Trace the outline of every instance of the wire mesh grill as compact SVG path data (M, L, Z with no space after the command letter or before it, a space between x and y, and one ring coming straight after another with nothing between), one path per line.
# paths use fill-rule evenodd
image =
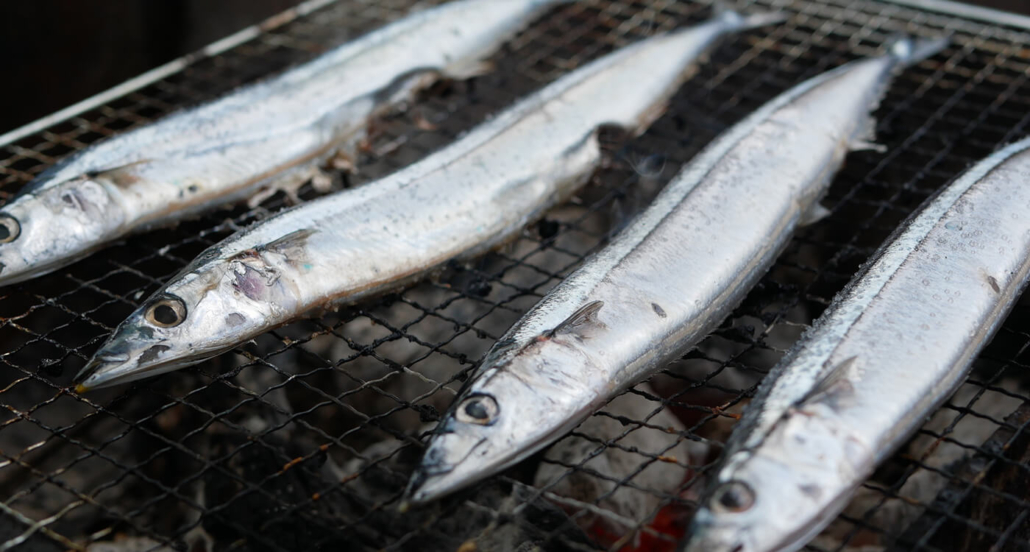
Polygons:
M126 240L53 275L0 290L0 533L2 550L281 550L341 548L349 550L671 550L683 533L703 482L756 383L905 216L967 165L1025 133L1030 113L1029 33L872 1L834 0L756 0L741 3L746 10L782 9L794 16L787 24L729 39L674 99L667 114L638 140L607 136L608 165L581 194L524 231L516 243L468 264L453 263L432 280L379 299L282 328L192 369L81 397L68 390L69 381L117 323L201 250L284 205L279 195L253 210L238 207ZM718 133L793 84L854 58L869 55L898 32L955 36L951 48L901 75L877 113L884 152L850 154L826 201L833 215L802 231L734 314L687 356L617 399L551 448L503 474L428 508L398 514L396 505L428 431L486 349L529 307L643 208L679 167ZM1030 310L1023 299L979 360L970 379L906 446L868 481L842 515L808 547L813 550L1029 550L1030 397L1024 375L1030 341ZM470 82L436 85L409 110L377 122L358 175L337 175L338 188L367 182L423 157L526 93L600 54L659 31L700 21L710 13L709 2L594 0L560 6L495 55L497 70ZM93 142L285 68L407 12L409 0L337 2L136 92L0 149L0 194L4 199L58 158Z

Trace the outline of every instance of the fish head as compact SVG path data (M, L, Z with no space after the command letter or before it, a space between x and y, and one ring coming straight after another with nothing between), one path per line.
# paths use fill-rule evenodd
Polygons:
M119 230L125 220L122 208L114 201L106 188L97 180L87 177L81 177L54 184L39 187L18 196L0 209L0 285L15 283L50 272L72 261L86 256Z
M559 338L540 343L532 343L513 357L492 364L490 354L484 363L488 366L457 398L434 431L419 467L415 470L408 488L407 500L413 503L429 502L512 466L536 452L573 427L601 404L587 391L593 388L584 381L590 377L582 368L585 357Z
M276 268L255 252L220 259L217 247L208 250L129 316L113 333L77 377L79 391L128 382L182 368L215 356L266 331L276 321L284 318L283 314L296 304L290 287L285 285Z
M857 439L843 431L844 425L796 410L771 433L761 445L731 454L707 490L688 532L686 552L742 552L798 550L834 519L847 503L855 487L872 469L860 459L868 457L869 449Z
M725 469L718 474L718 480L708 491L690 526L686 552L746 552L779 550L783 547L772 545L784 542L784 536L778 533L782 523L794 523L784 517L784 513L805 498L793 489L780 484L785 478L793 479L787 467L765 461L760 457L743 460L737 469Z

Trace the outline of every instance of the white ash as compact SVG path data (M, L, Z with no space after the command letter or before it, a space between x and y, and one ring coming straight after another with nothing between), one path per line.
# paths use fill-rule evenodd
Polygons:
M613 400L603 411L613 416L648 422L649 427L631 427L610 416L595 415L583 422L575 431L590 438L572 435L561 440L547 451L535 477L534 485L566 498L596 506L615 516L610 516L588 511L576 517L579 526L586 529L599 521L610 530L625 532L647 522L671 496L675 494L691 472L690 466L701 465L708 453L708 445L682 438L683 426L675 416L663 409L654 413L661 405L635 393L626 393ZM613 446L604 447L603 443L614 440ZM626 480L629 485L619 485Z

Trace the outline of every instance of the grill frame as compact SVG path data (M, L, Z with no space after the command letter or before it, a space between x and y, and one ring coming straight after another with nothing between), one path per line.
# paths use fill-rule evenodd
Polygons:
M0 431L12 431L6 428L17 423L33 423L40 430L49 434L41 443L53 442L52 438L79 446L90 455L84 462L103 458L105 448L114 448L116 441L101 440L100 447L76 440L75 437L66 434L69 431L42 421L45 418L38 413L51 408L51 405L58 402L61 408L91 408L93 410L85 417L118 419L120 415L127 421L119 422L127 427L126 432L140 431L140 427L150 423L158 425L157 432L147 426L147 440L155 440L187 457L194 456L191 461L199 462L202 467L198 473L202 475L211 471L215 475L234 479L248 492L268 500L276 501L275 492L279 487L270 485L269 489L262 486L269 482L277 484L278 480L290 477L290 470L310 471L306 466L316 461L325 450L301 450L297 457L285 459L279 472L264 475L255 482L240 476L239 466L223 466L209 458L196 458L196 450L185 444L201 433L187 433L179 438L170 438L160 432L160 417L176 409L199 411L210 417L213 424L227 425L227 434L237 437L246 434L251 430L230 420L234 410L245 408L250 403L257 403L262 409L276 410L275 396L260 390L263 383L257 376L241 385L235 384L235 379L247 377L247 371L258 367L265 369L265 374L285 378L268 386L272 393L298 386L298 380L289 378L292 375L278 364L283 364L281 360L273 360L276 355L284 355L285 352L278 352L273 343L260 350L263 354L255 354L245 349L241 354L256 366L225 366L233 363L217 361L206 364L199 369L200 377L193 374L177 376L197 386L193 390L187 384L185 389L174 390L171 395L162 397L154 393L157 382L128 388L130 399L142 395L152 395L168 402L152 413L136 412L138 419L126 417L118 409L119 394L107 394L101 399L94 399L89 394L84 398L74 397L66 392L55 391L57 395L46 401L27 408L19 407L17 400L11 400L10 390L30 378L35 383L51 382L46 373L36 373L15 379L15 382L0 390L0 405L6 408L8 417L0 428ZM460 335L456 329L450 340L461 338L461 335L470 331L481 331L486 336L480 339L476 347L470 347L470 351L480 351L490 340L499 336L494 332L483 331L475 323L453 317L450 321L446 311L453 304L467 300L476 294L469 292L469 286L463 287L457 298L442 301L443 308L426 308L406 295L378 300L349 311L342 315L329 315L326 319L300 324L276 333L274 338L288 352L292 343L297 343L305 338L311 339L311 334L332 335L333 338L345 343L354 356L352 360L370 356L385 365L398 365L389 355L377 355L376 349L391 342L398 331L406 338L419 337L415 329L421 322L413 322L410 326L393 326L392 321L397 316L388 311L398 303L416 311L413 315L415 318L436 317L442 323L453 322L456 326L461 326ZM576 548L584 545L574 539L571 541L561 528L543 528L526 513L534 508L540 509L538 495L552 500L562 500L559 496L546 492L527 490L519 476L505 475L487 486L514 487L522 494L514 506L506 510L496 506L504 501L467 494L461 498L445 502L436 511L421 516L416 524L423 527L386 540L386 549L402 549L426 535L443 543L454 544L439 535L434 536L433 523L443 523L450 516L479 515L489 519L479 533L470 537L478 542L487 542L491 534L498 534L507 524L518 526L527 541L539 541L546 545ZM44 129L60 124L182 73L200 63L208 62L225 53L232 53L234 48L247 47L253 41L281 32L294 22L302 23L306 17L341 3L326 0L312 0L268 20L265 23L241 31L233 36L215 43L195 54L188 55L138 78L84 101L82 103L30 124L0 137L0 151L18 141L30 140ZM433 293L446 293L452 291L455 285L465 285L465 279L483 278L491 286L508 284L515 288L513 293L522 301L514 306L505 302L494 302L490 309L510 309L507 319L511 320L520 311L532 304L532 299L539 296L546 288L547 285L553 285L557 277L566 273L577 264L584 252L578 251L564 256L567 262L559 264L557 268L542 268L532 261L533 256L544 250L562 254L561 245L539 236L525 237L530 243L523 250L516 250L520 255L513 254L512 251L493 254L487 259L470 267L450 267L451 280L440 283L423 284L420 288L431 296ZM86 543L103 541L110 537L112 532L123 531L128 527L128 533L158 536L155 542L175 543L187 537L180 533L169 538L151 527L138 527L131 523L133 516L110 514L113 518L122 520L116 524L112 523L109 529L101 529L88 535L72 535L71 538L52 528L53 526L60 526L65 516L80 506L66 510L72 504L59 509L41 520L34 520L17 508L7 505L10 502L8 495L0 500L0 508L22 526L24 529L1 545L0 549L34 547L33 544L43 546L32 539L38 534L69 548L83 548ZM643 179L631 170L634 166L640 167L637 162L653 150L651 147L655 143L667 145L678 140L661 133L669 132L668 125L660 125L641 140L632 142L630 145L610 151L615 166L615 175L606 177L611 180L625 177L623 182L599 186L607 192L579 197L584 213L583 219L590 218L592 205L612 205L611 195L627 195L629 190ZM372 160L372 165L380 165L372 169L374 175L376 170L382 172L390 169L382 166L395 167L425 154L446 141L447 136L436 136L426 144L410 145L421 138L411 128L414 125L401 121L396 127L401 131L387 130L387 138L378 142L383 146ZM912 13L913 27L923 27L951 29L959 33L971 28L986 28L983 24L954 19L958 7L949 3L924 2L923 0L889 0L898 7L889 6L879 2L890 10L894 11L885 15L887 19L900 17L900 14ZM832 47L827 50L814 66L808 66L803 71L787 72L788 78L778 72L774 66L764 66L764 74L769 76L769 80L764 81L760 79L746 85L753 86L755 90L763 87L773 87L783 90L801 76L810 76L820 62L828 67L850 58L873 52L876 40L859 36L857 44L848 44L839 40L823 40ZM726 370L755 370L740 358L746 358L748 346L757 347L758 341L745 335L731 335L740 328L741 318L747 322L753 318L736 314L733 317L739 323L728 328L721 328L711 340L727 341L734 354L724 357L712 354L710 348L696 351L690 355L691 360L718 366L710 371L717 378ZM972 385L975 389L972 398L964 399L966 404L955 403L955 398L942 411L951 411L956 415L952 424L945 424L943 431L924 428L920 434L937 440L940 443L951 443L958 446L969 446L968 444L949 436L949 431L953 432L963 418L979 414L976 408L986 392L992 396L1004 396L1012 392L994 385L993 376L980 380L979 384ZM1003 36L1027 36L1023 30L1030 29L1030 22L1018 18L1011 21L1002 12L993 12L992 10L977 10L975 13L961 10L957 12L959 16L986 19L996 23L1005 23L1005 27L992 27L992 34L979 37L979 45L969 47L968 44L950 49L947 54L957 60L957 67L968 54L963 54L963 48L968 48L970 52L979 50L991 51L991 42L1003 42ZM699 439L692 429L701 429L713 420L734 416L734 410L748 393L747 389L734 390L729 394L736 395L725 407L700 406L668 397L657 398L638 388L630 392L646 397L664 408L697 408L705 413L695 428L687 428L683 439ZM732 97L724 112L732 112L731 116L724 113L712 116L712 120L702 120L698 123L704 126L707 123L704 135L679 146L676 153L669 154L678 163L696 152L705 141L733 121L733 119L748 111L732 104ZM755 56L738 62L725 52L715 54L717 66L686 85L690 87L700 79L707 79L703 87L710 92L724 89L727 81L732 81L737 70L755 61ZM34 463L22 460L24 456L30 455L34 449L27 448L13 455L4 454L0 459L0 480L5 479L3 472L17 466L20 468L19 473L28 473L38 480L38 486L58 486L63 474L39 469ZM204 222L188 223L185 226L197 230L197 237L193 240L194 247L207 243L215 236L223 235L235 227L264 214L256 211L255 213L245 213L228 223L212 224L212 217L208 217ZM821 237L814 240L808 232L794 242L778 263L775 270L785 271L795 268L806 273L806 270L821 275L827 273L824 266L815 269L806 266L790 256L807 247L819 247L834 243ZM910 185L913 182L907 178L904 185L896 190L888 183L883 186L885 193L894 192L889 198L871 202L877 208L889 213L896 210L895 203L901 201L899 198L908 192L915 196L902 202L909 209L933 190ZM546 272L545 285L515 285L489 274L489 270L497 265L510 265L511 268L521 268ZM915 83L915 77L903 77L901 80L907 83L903 88L913 93L913 100L901 100L899 103L896 96L887 103L894 106L880 120L881 125L890 125L905 116L904 109L898 109L897 104L909 103L917 105L937 84L924 88ZM583 58L573 55L571 59L564 59L562 65L552 65L541 70L527 61L512 66L524 78L527 74L535 77L532 89L582 61ZM668 28L673 23L697 20L707 10L706 2L675 8L668 14L664 10L658 13L665 15L658 20L654 28ZM242 538L231 543L246 548L288 549L282 543L261 543L261 533L243 523L234 523L231 519L224 522L242 534ZM308 500L303 506L290 504L287 509L295 512L291 514L307 524L311 518L309 533L319 528L330 532L351 530L352 528L323 528L323 524L318 515L325 515L313 506L321 499ZM881 184L877 176L870 176L870 173L889 171L894 158L888 153L886 159L877 159L876 157L863 157L858 161L870 165L870 170L858 175L860 171L846 170L850 178L859 179L867 187ZM970 520L951 511L956 504L934 497L935 510L928 507L926 515L937 515L938 521L930 520L926 522L941 526L949 524L969 525ZM344 331L357 318L370 320L371 325L387 328L387 335L373 334L373 340L364 343L351 338ZM745 53L767 47L774 39L765 38L767 33L749 33L748 38L738 42L734 52L740 52L741 47ZM196 499L180 489L181 482L161 489L161 499L181 504L197 504ZM137 270L133 264L116 268L114 270L130 273L143 281L140 289L150 289L160 283L160 279L145 271ZM842 0L825 0L806 4L814 7L811 13L818 13L818 6L838 6L836 17L828 18L830 21L835 21L838 27L847 27L847 17L840 15L848 12L847 8L840 8ZM462 368L450 378L453 384L457 374L468 372L476 355L448 350L445 355ZM289 444L271 439L275 432L265 433L270 442L262 442L260 435L255 446L268 448L275 460L280 461L283 452L289 450ZM534 34L537 27L515 39L516 48L524 47L528 42L554 40L559 46L554 46L555 51L561 48L561 40L545 36L544 32ZM992 440L997 432L1007 430L1015 434L1007 443L1015 442L1025 430L1027 423L992 420L1000 428L991 435ZM805 323L789 319L791 308L783 308L777 315L785 321L773 323L772 327L788 328L788 333L798 333ZM593 503L569 503L567 500L563 504L579 511L573 518L582 518L588 513L604 517L611 514L597 511L600 508ZM870 521L871 516L850 519L853 535L848 540L860 537L863 531L870 531L876 528ZM123 476L141 478L139 469L124 464L126 452L120 451L108 461L122 468ZM480 116L482 112L494 111L510 102L498 101L487 97L477 98L481 103L470 105ZM439 98L429 98L436 103L436 115L443 113L445 117L452 117L457 111L447 112L450 107L447 103L449 101L462 108L470 108L467 102L462 104L462 100L449 96L452 100L440 101ZM1024 366L1019 360L1030 338L1025 329L1015 331L1022 340L1021 346L1009 358L1000 358L1001 362L1014 362L1014 366L1023 367ZM849 195L846 191L843 196L831 198L837 205L833 208L837 214L840 210L854 209L864 204L854 200L855 195ZM398 518L385 514L386 510L378 505L370 508L375 515L384 518L372 524L374 532L388 526ZM910 470L909 475L896 479L903 484L911 475L921 469L934 468L918 460L916 463L894 459L893 463L901 462L903 471ZM323 431L326 443L330 448L353 448L351 441ZM1002 453L975 446L976 453L995 462L1011 462ZM931 542L932 535L919 535L911 548L899 545L901 549L936 549ZM642 529L643 534L659 543L668 543L673 539L650 526ZM103 289L102 285L107 275L101 272L95 279L79 279L75 285ZM924 177L938 184L955 171L933 168L942 161L929 165L931 170L940 173ZM838 263L845 267L834 277L834 281L842 286L849 277L848 267L856 265L854 260ZM792 6L799 3L779 0L748 2L748 6L767 7L768 5ZM146 296L135 297L130 292L106 300L131 305ZM583 224L583 220L559 221L563 232L583 231L578 225ZM1019 530L1019 522L1008 525L1014 529L1000 532L993 544L1010 539ZM1011 86L1005 89L1011 96L1024 85L1027 76L1012 77ZM939 102L939 109L928 116L930 122L939 114L942 119L949 114L948 100ZM40 297L40 309L59 304L62 299L59 292L55 297ZM414 443L413 435L390 431L384 433L402 442ZM714 387L708 377L692 382L680 375L680 381L689 382L688 386ZM917 73L928 79L936 78L934 75L941 72L950 74L951 70L937 69L937 72L930 71L925 66ZM321 536L311 541L317 547L325 547L334 542L333 537ZM203 507L205 517L231 517L223 513L227 508L216 509L210 513L210 508ZM620 446L616 438L598 440L593 437L603 449ZM609 235L611 230L603 228L599 232L594 228L592 236L600 244ZM475 95L479 83L458 86L458 95L470 92ZM90 497L104 492L78 492L77 500L90 505ZM402 2L393 2L384 10L393 16L400 14ZM443 354L438 352L444 349L446 343L438 344L425 341L426 348L433 350L430 354ZM886 501L899 494L891 485L880 491ZM799 299L809 302L810 298L800 297L810 295L812 281L816 281L818 276L809 281L809 287L797 294ZM610 544L608 548L614 548L633 541L631 534ZM346 401L330 396L324 398L338 408L346 407ZM231 398L219 397L217 391L224 387L227 393L235 393L239 395L235 402ZM968 478L972 483L969 487L976 493L987 492L975 483L977 475ZM853 14L867 15L861 6L878 5L877 2L860 2L861 7L853 10ZM659 454L641 455L644 462L660 462ZM745 347L743 351L733 349L733 339L743 339ZM189 255L172 255L172 263L189 261ZM830 297L825 294L811 293L824 306ZM306 420L299 420L309 426L306 431L318 432L319 426ZM870 227L875 227L881 215L874 215L866 220ZM60 325L42 334L44 342L52 334L60 331ZM95 336L86 345L80 345L79 348L96 346L101 336ZM910 7L914 3L941 13L920 11ZM972 72L972 77L987 81L992 75ZM617 35L612 42L619 44L629 41L626 35ZM627 430L627 433L636 430L650 420L634 420L636 427ZM996 54L1013 57L1013 49L1002 49ZM628 35L641 36L641 28L631 27ZM410 376L413 371L405 366L392 366ZM872 249L865 247L858 249L858 256L868 255ZM376 387L376 383L364 381L361 385L366 390ZM411 401L397 400L401 408L411 408ZM589 3L608 6L619 4L605 0ZM961 477L950 477L950 484L958 485L964 480ZM672 502L685 502L685 499L667 496L662 499ZM767 286L777 280L772 275L763 280L763 285ZM376 414L370 417L373 423L390 415ZM9 193L12 189L9 179L0 190ZM434 413L424 409L413 409L430 418ZM583 466L569 466L572 472L585 472ZM551 520L556 512L545 512L539 516ZM618 415L605 411L597 416L616 418ZM1009 131L1020 129L1027 124L1026 116L1019 122L1020 125ZM666 181L674 170L667 170L659 180ZM112 510L100 501L91 499L101 504L97 507L104 511ZM1025 307L1017 307L1017 315L1021 318L1026 311ZM908 150L905 141L894 156ZM1026 391L1023 388L1017 400L1026 401ZM250 450L241 444L230 453L236 454L239 450ZM701 471L707 468L701 465L689 465L689 467ZM3 356L5 364L12 353L4 350ZM631 213L639 210L639 205L625 209ZM413 521L396 521L402 528ZM346 482L337 487L326 487L332 493L335 488L345 488ZM169 382L177 375L163 377L162 382ZM836 33L833 27L827 29L827 37ZM223 411L211 405L228 404ZM801 59L805 52L796 46L800 55L794 59ZM842 186L840 181L833 186L840 193ZM8 296L0 290L0 303ZM529 229L526 234L540 233L538 229ZM773 350L782 353L783 347L773 346ZM567 527L575 525L565 521L560 526ZM367 537L373 541L385 534ZM648 2L651 5L669 4L663 2ZM270 210L277 207L277 204L266 204ZM177 230L170 233L179 236L184 232ZM617 481L620 487L631 481ZM86 316L92 316L92 311L86 308ZM961 97L950 105L961 104ZM305 389L305 392L315 393L316 389ZM586 57L598 54L596 49ZM899 217L892 215L887 220L894 220ZM985 468L982 472L984 475L992 468ZM1025 500L1016 497L1020 503L1025 504ZM414 362L415 372L420 361ZM879 489L882 485L878 483L872 486ZM473 122L476 120L474 116L466 120ZM875 229L875 232L883 233L884 229ZM382 388L376 391L388 395ZM76 290L72 290L66 294L74 295ZM159 236L167 236L169 233L158 233ZM790 60L790 54L781 59ZM690 484L685 484L685 490L689 490ZM314 514L306 509L312 506ZM49 278L47 281L54 281L58 277ZM354 4L356 11L361 3ZM1007 368L997 369L998 374ZM848 250L847 244L840 251ZM831 270L837 267L831 262ZM500 270L503 275L509 269ZM1021 469L1026 469L1025 465L1019 464ZM298 337L294 330L303 334ZM1003 106L1008 100L998 103ZM210 388L219 388L209 393ZM793 33L784 31L785 36ZM59 389L59 386L52 386L54 390ZM854 35L848 39L854 42ZM529 85L523 81L523 88ZM943 151L948 152L951 149L947 147ZM820 308L813 307L813 313ZM304 481L299 475L297 481ZM608 42L604 47L613 46ZM913 142L918 142L920 138L913 139ZM1027 56L1014 56L1023 59ZM179 249L182 243L172 250ZM1006 328L1012 330L1007 322ZM46 363L40 362L45 369ZM348 322L347 316L353 316ZM442 387L436 387L438 393ZM514 94L507 101L519 94ZM399 140L406 140L396 145ZM74 312L75 316L83 313ZM3 321L8 326L11 322ZM233 370L238 372L233 377ZM399 473L402 478L406 473ZM10 474L5 478L11 480ZM997 67L1004 68L1001 63ZM396 151L388 151L396 147ZM59 466L58 471L65 467ZM83 536L89 537L82 541ZM974 131L976 126L970 127ZM642 199L638 203L645 203ZM1023 549L1030 546L1016 548Z

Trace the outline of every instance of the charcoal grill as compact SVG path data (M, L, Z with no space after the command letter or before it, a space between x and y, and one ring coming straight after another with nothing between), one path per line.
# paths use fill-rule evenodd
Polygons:
M1030 114L1030 20L933 0L746 0L739 6L748 11L784 10L793 16L786 25L731 38L675 97L668 113L638 140L606 136L608 165L580 195L524 231L516 243L468 264L451 264L440 275L407 290L282 328L198 367L118 388L77 395L67 385L113 327L201 250L285 204L280 195L253 209L238 207L126 240L70 267L0 293L0 550L568 550L671 550L684 531L706 474L760 376L768 371L891 231L926 198L969 164L1026 133ZM540 454L510 471L427 508L398 513L399 497L422 448L421 440L484 352L513 321L637 213L678 168L717 134L793 84L852 59L870 55L899 32L955 38L948 50L900 76L877 112L883 151L850 154L826 201L833 215L799 233L770 272L724 324L690 353L628 396L648 406L646 415L628 416L612 404L593 417L618 423L584 425L564 439L588 444L589 454L575 463ZM845 512L808 548L814 550L1030 550L1030 397L1027 376L1030 315L1025 299L1016 307L959 392L863 486ZM5 200L48 165L88 144L281 70L408 12L410 0L314 0L45 119L0 137L0 195ZM592 0L558 7L495 55L496 71L469 82L436 85L406 112L379 120L357 175L337 175L336 187L356 186L418 160L518 98L590 59L656 32L700 21L710 13L711 1ZM685 478L655 486L640 483L639 473L661 462L679 467ZM647 512L614 511L612 494L627 489L646 497ZM617 450L632 468L608 474L589 461ZM664 448L650 451L628 443L643 430L665 434ZM587 498L562 491L573 477L609 490ZM557 477L534 486L534 475L545 467ZM684 443L696 454L671 455Z

